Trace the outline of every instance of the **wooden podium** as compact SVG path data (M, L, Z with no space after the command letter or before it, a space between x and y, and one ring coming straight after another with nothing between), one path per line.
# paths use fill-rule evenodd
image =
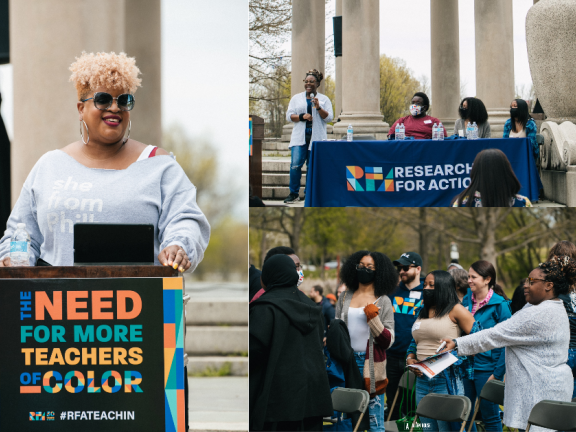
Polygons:
M127 430L186 431L188 422L187 357L185 347L185 307L189 296L185 295L183 279L177 270L167 266L97 266L55 267L0 267L0 321L3 331L0 335L0 359L4 372L0 377L0 430L29 430L30 421L43 421L46 431L90 431L103 430L104 424L101 420L122 420L107 429Z
M2 285L1 279L38 279L55 278L59 279L78 278L97 278L150 277L178 277L178 271L168 266L73 266L69 267L47 266L41 266L37 267L0 267L0 289Z

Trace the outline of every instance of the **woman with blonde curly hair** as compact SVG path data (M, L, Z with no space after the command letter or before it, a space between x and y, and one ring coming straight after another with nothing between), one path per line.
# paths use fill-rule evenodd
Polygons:
M69 266L73 264L73 224L80 222L153 224L155 231L155 263L172 266L182 271L195 268L202 259L209 240L210 228L205 216L196 204L196 190L176 161L164 150L152 145L147 145L130 138L132 127L129 114L135 105L134 93L141 84L140 72L133 59L122 53L83 53L70 67L72 74L70 78L76 88L78 97L77 108L81 139L58 150L51 151L42 156L30 173L8 221L7 228L0 242L0 266L10 266L9 249L10 239L18 224L23 222L31 237L30 254L33 266L40 257L52 265Z
M526 428L528 417L535 404L542 400L570 401L573 389L572 372L567 364L570 335L569 320L562 302L559 297L572 291L576 282L576 261L567 256L553 256L549 261L542 263L531 272L524 285L524 291L527 304L510 318L494 326L471 335L452 339L446 339L446 350L456 349L458 354L468 356L495 349L505 347L506 381L504 404L504 422L507 426L522 430Z
M327 140L326 126L333 118L333 111L330 99L317 91L323 78L323 74L316 69L312 69L305 74L304 85L305 91L294 96L290 101L286 115L287 120L295 123L293 129L289 146L291 150L290 181L289 188L290 192L284 203L293 203L300 200L299 194L303 164L308 161L312 141Z

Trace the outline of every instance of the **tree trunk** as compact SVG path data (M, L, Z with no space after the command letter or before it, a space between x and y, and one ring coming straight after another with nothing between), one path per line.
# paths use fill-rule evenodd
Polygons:
M497 269L496 232L495 234L496 226L496 222L500 213L500 209L487 208L483 209L478 209L477 220L478 224L477 228L478 232L478 237L482 240L480 254L480 258L489 262Z
M260 268L262 268L265 256L266 256L267 250L267 231L263 230L261 231L262 235L260 246Z
M419 241L419 253L422 259L422 273L424 274L428 269L429 253L428 255L429 243L429 229L427 225L427 220L428 208L419 208L419 223L418 227Z
M305 217L303 208L293 208L292 231L292 235L290 236L291 246L294 250L297 255L299 252L300 236Z

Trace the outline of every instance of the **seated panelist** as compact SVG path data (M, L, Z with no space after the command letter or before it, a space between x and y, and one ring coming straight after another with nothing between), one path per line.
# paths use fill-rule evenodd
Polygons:
M440 120L436 118L427 115L426 112L430 109L430 104L428 96L425 93L417 92L412 99L410 107L410 115L399 119L391 126L389 136L395 134L395 129L397 124L404 124L406 137L412 137L415 139L432 139L432 129L434 124L440 124ZM447 136L445 128L443 126L445 138Z
M29 251L31 266L40 258L55 266L73 266L73 230L75 222L88 222L130 224L154 224L155 265L168 265L183 272L195 268L202 259L209 240L210 227L206 218L196 203L196 189L178 163L165 150L130 139L131 123L130 114L135 105L134 93L141 82L135 60L124 53L88 53L84 52L70 67L72 74L70 79L75 85L78 97L77 108L81 139L43 155L30 172L9 218L4 236L0 240L0 267L10 266L10 239L19 223L24 223L31 239ZM62 109L57 106L50 109Z

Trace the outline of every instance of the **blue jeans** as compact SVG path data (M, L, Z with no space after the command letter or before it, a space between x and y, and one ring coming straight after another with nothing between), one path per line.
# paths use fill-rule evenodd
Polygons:
M416 403L418 404L426 395L431 393L444 394L449 394L445 375L442 373L431 379L424 375L416 378ZM449 422L436 420L424 417L419 417L419 421L421 424L424 432L434 432L432 431L448 432L454 429L456 425ZM458 393L459 395L463 394L463 388L458 388ZM456 430L459 430L461 425L459 425Z
M304 164L308 162L309 154L310 153L308 149L310 141L311 136L307 135L306 138L306 144L304 145L291 147L290 183L289 184L290 193L298 194L299 193L302 174L302 168Z
M384 394L380 395L377 395L373 398L370 399L369 405L369 409L370 427L369 432L385 432L384 423ZM361 376L363 373L365 358L365 352L354 352L355 359L360 371Z
M492 373L488 371L482 371L474 370L474 380L464 379L464 388L465 394L470 400L472 404L471 412L466 427L466 431L469 428L475 406L476 400L485 384ZM498 405L485 400L481 400L479 408L486 431L497 431L502 432L502 423L500 417L500 411ZM476 432L476 426L474 425L471 429Z
M567 365L571 368L573 369L576 365L576 349L569 349L568 354L568 358ZM576 380L575 378L574 383L572 398L576 398Z

